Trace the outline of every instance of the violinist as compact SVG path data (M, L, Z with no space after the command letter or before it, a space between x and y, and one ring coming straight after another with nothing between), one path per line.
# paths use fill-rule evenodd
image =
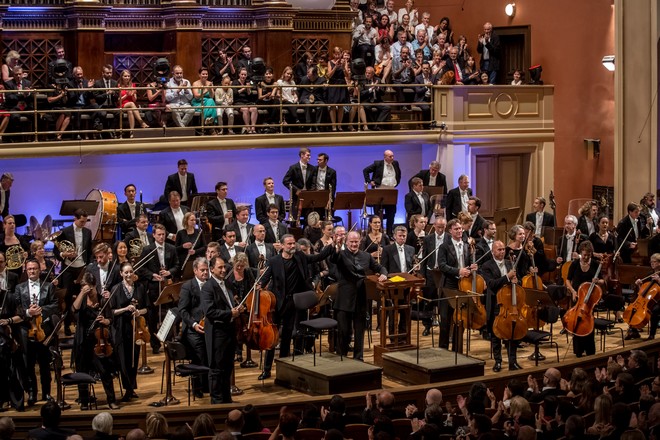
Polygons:
M384 232L382 228L382 221L380 216L376 215L372 215L369 219L367 230L367 233L360 243L359 249L368 253L376 260L380 261L382 249L386 246L390 244L390 239Z
M580 231L580 232L588 237L597 232L598 230L598 207L597 203L593 200L589 200L580 208L578 212L580 216L578 220L577 227Z
M109 245L105 242L101 242L94 247L93 252L95 260L86 267L86 272L90 273L94 277L95 281L93 285L96 289L98 294L107 300L113 287L121 281L119 266L114 262L110 261L112 253Z
M134 282L134 272L132 263L123 263L120 268L120 273L123 281L112 288L109 306L112 311L112 339L114 343L114 351L117 356L123 386L125 390L122 402L128 402L139 397L135 392L137 385L136 379L140 350L140 345L134 344L135 336L134 324L137 317L144 316L147 312L148 299L143 286Z
M528 238L528 255L533 257L533 263L530 258L530 264L537 267L539 276L550 270L550 264L554 269L554 262L549 262L545 255L544 246L543 242L535 233L535 225L531 222L526 222L522 225Z
M609 218L605 215L600 215L597 221L597 230L587 238L592 243L594 251L593 256L603 263L601 271L603 279L607 282L610 278L616 278L615 273L615 262L611 261L616 250L617 238L614 234L609 232ZM624 305L624 297L611 291L605 290L603 299L605 307L610 310L616 311L616 318L618 322L623 322L621 311Z
M103 308L103 303L108 300L98 294L97 280L91 272L86 272L83 276L81 283L81 292L76 298L71 310L77 322L74 342L76 347L75 354L75 371L92 375L99 374L107 397L107 401L110 409L120 409L116 401L112 375L115 370L112 360L112 347L110 343L108 327L111 323L112 310L108 307ZM89 409L89 388L87 383L78 385L80 405L82 410Z
M236 342L236 332L233 322L246 307L238 306L229 287L224 283L226 267L224 260L219 257L215 257L210 261L211 277L202 287L201 294L201 304L205 319L204 331L208 364L210 368L208 378L211 404L231 403L231 380L234 364L234 357Z
M660 318L660 302L649 302L654 306L648 311L651 315L649 322L649 334L647 340L654 340ZM660 286L660 276L656 272L660 271L660 254L656 253L650 257L650 265L653 274L648 281L657 288ZM639 332L637 329L630 327L626 335L627 340L639 338L640 336ZM639 288L640 288L644 282L642 279L637 279L634 284Z
M28 277L27 281L19 284L16 288L15 296L25 314L20 328L19 342L24 351L24 359L27 370L25 387L28 392L28 407L37 402L37 388L35 368L36 363L39 363L41 390L41 400L45 401L52 399L50 395L51 380L50 369L51 353L45 345L35 339L27 337L32 324L38 322L37 317L41 318L43 332L48 335L54 329L52 316L57 314L59 308L52 283L46 282L40 282L40 266L35 260L29 260L26 264L26 270Z
M208 261L202 257L198 257L193 262L193 269L194 277L184 282L181 288L180 297L178 305L178 313L182 321L182 341L186 348L187 356L193 364L200 365L208 365L203 323L204 315L201 304L201 290L204 284L208 281L209 275ZM198 398L203 397L203 391L208 388L208 379L194 374L192 383L194 396Z
M416 214L411 217L409 224L410 230L407 236L406 240L406 244L413 247L415 251L415 255L419 253L423 246L424 238L426 235L425 229L428 221L428 219L420 214Z
M255 269L265 269L265 262L270 258L276 254L276 250L273 244L265 242L266 231L265 226L261 224L256 224L252 231L254 238L252 242L248 246L245 251L248 258L250 268Z
M54 265L53 260L45 258L45 250L43 241L39 240L34 240L30 245L30 254L33 259L39 263L40 269L40 277L41 281L51 281L56 288L60 280L55 280Z
M463 229L458 219L454 218L447 223L447 227L451 236L451 240L440 246L438 250L438 268L444 274L441 288L458 289L458 279L469 276L472 270L477 269L476 265L471 266L469 263L469 248L467 242L463 242ZM441 322L440 328L439 347L449 349L449 336L451 325L453 319L454 309L449 301L445 300L439 302L439 310ZM458 349L457 342L458 338L453 338L453 350Z
M569 269L568 274L566 287L572 296L574 303L578 297L578 291L582 283L590 283L593 281L604 289L605 283L601 276L594 278L599 266L599 262L592 258L593 254L593 246L590 241L582 241L578 247L579 257L573 260ZM580 358L583 354L590 355L595 354L595 344L593 330L588 336L579 336L575 335L573 339L573 349L576 356Z
M491 344L493 351L493 355L495 362L493 369L494 373L501 371L502 365L502 340L497 337L493 334L493 324L495 317L499 312L499 305L496 297L499 290L508 283L518 283L518 279L511 260L505 258L506 249L504 245L501 241L494 241L492 248L492 252L493 258L486 261L480 268L480 274L483 276L487 286L486 300L487 322L487 331L491 338ZM507 341L507 347L509 370L517 370L521 368L517 361L517 343L514 341Z
M438 269L438 257L439 248L442 244L451 240L450 234L445 231L447 222L444 217L439 216L435 218L433 225L433 230L424 238L424 245L423 258L426 258L423 268L422 273L425 274L426 282L424 289L424 296L430 299L437 299L438 285L437 287L432 272ZM422 335L427 337L430 333L433 319L433 310L438 304L427 300L424 304L424 313L422 320L424 327Z
M184 228L176 233L175 244L179 263L183 265L183 261L192 261L196 258L204 255L206 245L202 228L196 228L197 222L197 218L193 212L188 212L184 214L183 222ZM183 272L183 267L180 268Z
M631 263L631 257L637 248L637 240L640 238L645 238L650 234L646 224L641 221L640 216L640 206L635 203L629 203L627 207L627 216L620 220L617 226L617 233L619 240L623 240L627 235L626 242L621 249L621 257L623 262L627 264Z
M484 225L481 238L477 240L476 245L476 256L477 260L481 260L484 255L489 254L484 260L492 259L492 253L491 253L493 244L494 244L497 232L497 227L494 222L489 220L485 220L483 224Z
M281 238L289 232L285 224L280 221L279 216L280 211L277 205L272 204L267 207L267 220L264 224L265 228L265 236L264 241L273 244L279 252Z
M522 225L515 225L509 231L508 236L510 240L506 248L505 258L515 262L521 252L522 252L517 268L517 273L524 274L535 271L532 268L532 262L527 252L523 252L527 237L527 233L525 229Z
M226 284L234 294L235 303L240 303L254 286L255 278L253 271L249 268L247 255L241 252L236 254L232 261L231 270L226 278ZM244 362L242 355L242 346L237 345L236 350L236 361L240 363L241 368L252 368L258 366L252 360L248 350L247 358Z
M117 241L113 246L112 253L113 263L119 268L124 262L129 262L128 253L128 247L126 243L122 241Z
M14 325L22 321L23 314L19 309L19 305L17 299L14 295L14 284L9 290L9 286L5 284L5 286L0 286L0 407L4 408L5 402L10 402L11 406L20 411L24 411L24 394L23 383L21 379L21 369L17 367L22 363L22 352L15 350L18 348L16 343L15 334L12 329ZM0 253L0 267L4 267L4 254ZM5 275L11 274L6 271Z

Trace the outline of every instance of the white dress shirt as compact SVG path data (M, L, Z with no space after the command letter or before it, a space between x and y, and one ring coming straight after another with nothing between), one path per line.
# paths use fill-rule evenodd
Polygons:
M188 198L187 193L187 185L186 187L187 181L187 173L183 175L179 173L178 174L182 191L181 197L181 201L183 202L187 201Z
M172 211L174 217L177 230L178 231L183 229L183 220L184 214L181 208L177 208L176 211L174 208Z
M396 179L396 175L395 170L393 165L386 162L384 162L384 166L383 177L381 181L381 186L394 187L397 185Z
M407 272L406 258L405 255L405 245L400 245L396 244L397 248L399 257L400 265L401 272Z

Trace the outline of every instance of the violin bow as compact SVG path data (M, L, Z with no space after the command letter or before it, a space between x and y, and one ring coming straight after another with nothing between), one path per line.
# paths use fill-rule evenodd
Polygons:
M242 306L245 302L250 293L250 292L254 291L259 282L265 273L264 271L263 273L259 275L255 281L255 282L252 287L240 302L236 307L238 307Z

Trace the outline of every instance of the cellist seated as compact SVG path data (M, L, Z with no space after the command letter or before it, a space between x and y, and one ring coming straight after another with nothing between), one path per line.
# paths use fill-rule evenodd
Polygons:
M638 294L647 297L649 294L654 296L656 292L660 292L660 274L657 273L660 271L660 253L655 253L650 258L650 262L652 274L644 279L636 279L635 284L639 289ZM657 329L660 316L660 303L653 299L644 301L649 310L638 311L642 313L650 313L649 328L649 334L647 340L654 339ZM630 326L625 337L626 340L635 339L640 337L639 331L633 327L632 321L633 317L629 315L635 314L635 310L638 299L629 305L624 316Z

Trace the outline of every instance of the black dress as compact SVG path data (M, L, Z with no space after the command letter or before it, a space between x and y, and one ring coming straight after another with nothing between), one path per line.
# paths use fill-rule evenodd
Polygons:
M22 351L20 349L16 351L12 351L11 339L4 332L0 338L0 403L10 402L13 408L23 408L24 404L24 390L22 377L25 369ZM8 319L17 315L24 316L24 312L15 297L7 292L0 291L0 319ZM13 334L15 340L18 334L18 329L13 328Z
M177 232L175 242L176 249L179 263L181 264L180 270L183 271L183 262L185 261L188 254L188 250L182 246L186 243L195 243L192 249L196 252L188 258L187 262L193 262L198 257L204 256L206 251L206 243L203 235L197 239L198 235L201 234L201 229L196 229L192 234L188 234L186 230L184 229Z
M348 103L348 92L346 87L329 87L327 93L327 104L341 104ZM343 67L340 65L335 68L332 76L328 80L328 84L335 85L342 85L346 86L345 73ZM329 61L331 67L335 67L337 65L333 61Z
M375 243L368 234L361 240L359 249L371 254L372 253L377 251L379 246L382 248L390 244L390 240L385 233L381 233L381 239L379 243Z
M568 282L570 282L573 289L577 292L581 284L586 282L591 283L598 269L599 263L592 258L590 264L589 268L586 272L581 269L579 259L572 261L567 277ZM588 336L574 336L573 341L573 349L576 356L580 357L584 354L589 355L595 354L595 345L594 332L592 331ZM601 279L601 275L599 273L599 279Z

